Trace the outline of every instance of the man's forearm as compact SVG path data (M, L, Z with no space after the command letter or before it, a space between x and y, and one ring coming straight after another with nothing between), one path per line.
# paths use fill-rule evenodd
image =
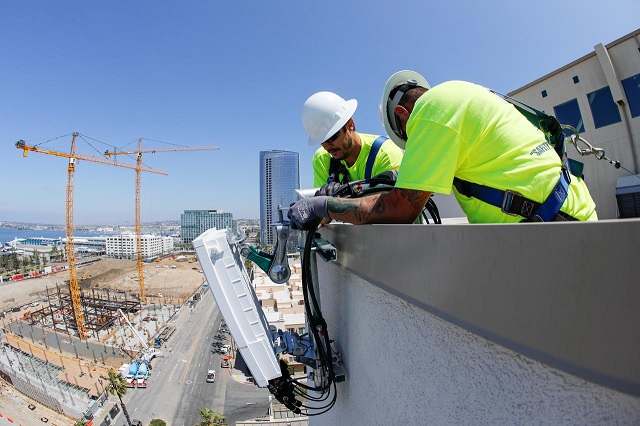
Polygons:
M329 214L331 218L348 223L357 224L376 223L372 221L372 216L374 216L373 209L381 195L380 193L365 197L352 199L346 198L329 198L327 205Z
M395 188L389 192L354 199L330 197L327 201L327 211L331 218L344 222L356 224L381 223L412 223L419 215L430 195L428 192L400 189Z

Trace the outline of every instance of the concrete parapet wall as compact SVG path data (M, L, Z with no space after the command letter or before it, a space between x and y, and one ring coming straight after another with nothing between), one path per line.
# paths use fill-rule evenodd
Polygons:
M640 236L640 220L566 224L486 225L380 225L366 226L332 225L321 230L322 236L337 247L338 261L330 264L318 259L321 306L337 350L341 352L348 379L338 385L337 405L326 414L309 419L312 425L354 424L568 424L640 424L640 323L637 246Z

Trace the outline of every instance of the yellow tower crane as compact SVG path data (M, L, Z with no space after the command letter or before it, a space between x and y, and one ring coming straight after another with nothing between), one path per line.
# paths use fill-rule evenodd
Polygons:
M74 132L69 154L60 152L43 149L33 146L27 145L25 141L21 140L16 143L16 148L23 150L23 157L27 157L29 151L35 152L68 158L66 196L66 246L65 244L69 276L69 285L73 311L79 339L87 339L87 333L81 301L76 268L74 240L74 211L73 207L74 179L75 166L76 160L81 160L99 163L108 165L134 169L139 172L142 171L166 175L168 174L164 171L152 169L145 166L116 162L117 161L99 157L75 152L76 139L79 133Z
M220 150L218 146L178 146L162 148L142 149L142 137L138 142L138 150L134 151L115 151L111 152L107 151L103 154L108 157L119 155L136 155L136 177L135 210L135 226L136 238L137 266L140 291L140 299L142 303L146 303L146 290L144 282L143 257L142 248L140 209L140 196L142 161L142 153L148 153L182 151Z

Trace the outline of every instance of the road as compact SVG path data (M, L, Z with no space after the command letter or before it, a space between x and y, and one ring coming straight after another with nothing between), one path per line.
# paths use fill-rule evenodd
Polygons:
M167 348L163 348L164 357L154 359L152 363L153 369L146 389L129 389L124 401L131 418L140 420L146 425L152 418L159 418L174 426L191 426L203 420L197 410L207 408L225 414L227 424L232 425L237 421L266 415L269 403L269 392L252 384L239 383L231 375L229 369L220 368L221 355L212 353L211 349L222 319L211 293L207 291L199 302L191 309L186 303L175 320L176 331L167 343ZM206 383L206 373L210 369L216 370L216 383ZM120 414L117 425L124 421L124 417Z

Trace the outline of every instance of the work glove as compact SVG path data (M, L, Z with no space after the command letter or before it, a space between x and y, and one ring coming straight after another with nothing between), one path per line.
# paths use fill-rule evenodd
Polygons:
M343 185L338 182L334 181L326 184L321 187L320 187L318 191L316 191L315 196L333 196L342 186Z
M291 205L287 215L291 223L292 229L306 230L310 229L315 224L325 218L329 218L327 207L328 196L316 196L318 197L306 198L301 200Z
M383 172L373 177L373 179L385 179L393 181L397 181L398 171L396 170L389 170L384 172Z

